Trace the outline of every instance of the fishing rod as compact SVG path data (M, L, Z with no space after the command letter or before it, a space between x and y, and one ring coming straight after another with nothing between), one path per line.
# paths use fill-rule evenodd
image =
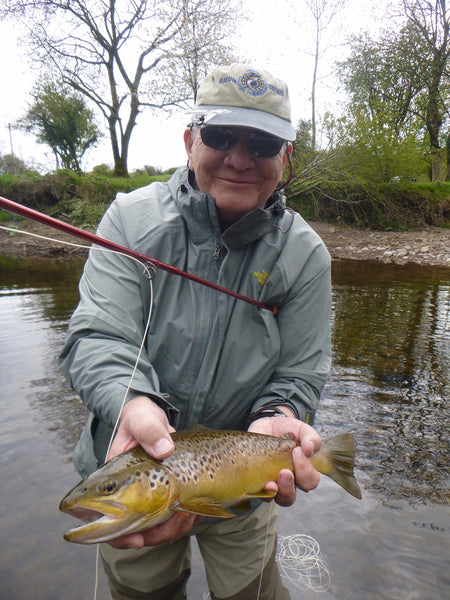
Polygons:
M113 251L119 252L135 259L145 264L149 263L157 269L163 270L190 280L253 305L259 308L270 310L275 316L277 313L277 307L273 305L268 305L191 274L181 270L175 267L116 243L76 227L20 204L12 201L0 196L0 207L8 211L56 229L73 236Z

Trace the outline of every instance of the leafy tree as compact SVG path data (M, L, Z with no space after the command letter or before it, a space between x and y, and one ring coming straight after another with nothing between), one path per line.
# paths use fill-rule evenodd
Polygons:
M376 138L384 137L386 151L389 143L402 145L406 138L411 142L415 135L417 146L423 147L423 141L428 139L428 154L430 158L433 181L440 180L441 148L443 132L449 105L450 12L445 8L445 0L428 1L420 0L403 0L403 16L404 24L399 30L384 32L378 41L366 36L360 36L353 39L351 45L352 50L349 59L339 65L340 76L350 96L349 113L349 124L358 119L368 127L368 133L374 134Z
M199 74L208 61L208 69L223 58L220 41L231 33L239 13L232 0L224 0L219 3L209 0L69 0L0 0L0 17L14 16L24 22L29 31L28 41L33 60L39 59L46 68L57 72L62 82L80 93L99 108L107 124L114 162L114 175L121 176L128 174L128 154L131 136L140 114L144 109L187 105L195 95L189 80L189 67ZM189 51L194 45L196 50L192 56ZM189 56L189 61L182 61L183 56Z
M394 129L368 117L363 109L354 111L350 118L344 118L334 123L334 135L337 141L335 146L340 152L339 167L342 173L346 173L355 180L368 183L386 182L398 176L415 178L426 170L427 164L424 158L424 148L419 133L413 130L397 135Z
M351 39L351 55L346 61L338 65L341 78L350 96L350 112L362 111L370 121L379 123L381 127L389 127L397 136L411 125L417 112L413 103L422 91L421 66L417 55L411 55L411 45L419 42L410 29L404 28L399 32L387 32L378 40L373 40L367 34Z
M45 82L38 87L34 94L34 101L20 124L23 129L36 135L38 142L48 145L52 150L55 157L57 168L63 167L81 173L81 160L86 151L97 143L100 133L95 122L93 112L87 108L83 97L79 94L71 92L65 86L51 82Z
M312 158L313 152L311 140L312 140L312 126L311 121L301 119L297 125L296 136L293 146L294 146L292 158L294 166L310 162Z
M13 154L7 154L0 157L0 174L6 174L17 175L25 173L28 169L27 165L19 158Z
M404 11L410 26L420 43L410 49L412 54L416 55L422 66L421 73L426 94L425 110L423 116L430 140L432 169L432 181L440 180L441 176L441 130L450 105L448 92L449 86L450 32L450 10L446 5L446 0L403 0Z

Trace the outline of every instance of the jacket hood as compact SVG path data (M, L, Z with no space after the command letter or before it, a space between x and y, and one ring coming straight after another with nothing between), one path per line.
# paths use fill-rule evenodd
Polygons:
M193 239L199 242L211 236L211 229L220 237L224 246L231 250L238 249L259 239L277 227L280 221L286 214L285 198L281 192L275 192L269 199L264 208L257 208L244 215L236 222L223 232L221 232L214 198L205 193L196 190L189 181L189 171L187 167L182 167L177 170L168 182L169 188L179 210L191 232ZM294 216L290 214L290 222Z

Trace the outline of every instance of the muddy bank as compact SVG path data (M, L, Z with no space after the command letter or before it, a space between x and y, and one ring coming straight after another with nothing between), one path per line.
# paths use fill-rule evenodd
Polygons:
M450 270L450 230L432 227L404 232L387 232L364 229L356 229L319 222L309 222L316 232L321 236L328 248L333 259L362 260L373 260L385 263L403 264L410 263L446 267ZM7 256L30 256L87 255L87 249L68 244L85 244L71 236L38 223L24 221L19 224L13 222L2 224L15 230L7 232L0 228L0 254ZM52 240L26 235L19 230L42 236L49 236Z

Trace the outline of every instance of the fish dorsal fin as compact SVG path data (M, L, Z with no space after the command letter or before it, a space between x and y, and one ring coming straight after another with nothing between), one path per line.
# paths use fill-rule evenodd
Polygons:
M224 518L228 518L235 517L235 515L222 506L219 502L209 497L198 497L186 500L182 502L176 502L172 505L172 509L176 511L185 512L211 517Z
M207 427L201 424L194 424L184 431L191 433L210 431L211 430Z

